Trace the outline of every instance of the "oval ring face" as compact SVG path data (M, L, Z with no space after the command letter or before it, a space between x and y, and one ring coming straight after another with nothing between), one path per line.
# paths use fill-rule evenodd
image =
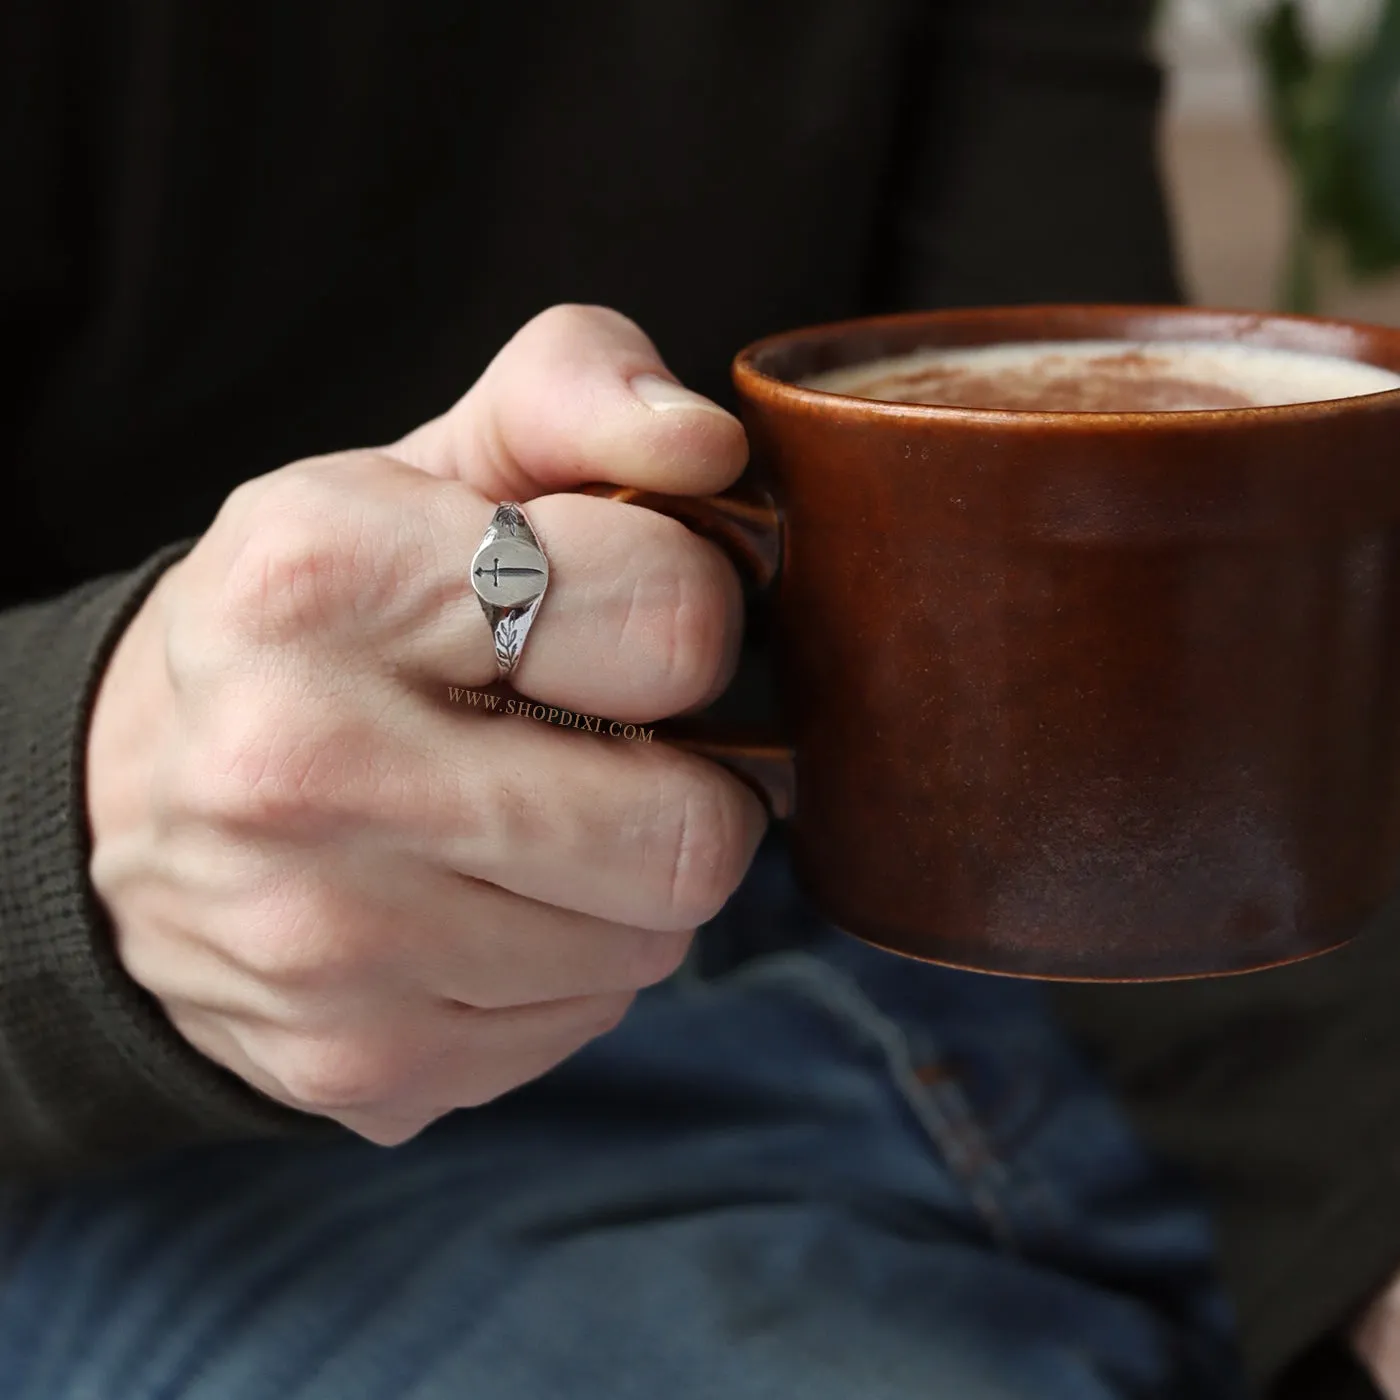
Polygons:
M543 593L548 579L548 565L545 555L536 545L517 536L504 534L482 543L472 560L471 581L473 588L483 601L499 607L516 607L529 602Z

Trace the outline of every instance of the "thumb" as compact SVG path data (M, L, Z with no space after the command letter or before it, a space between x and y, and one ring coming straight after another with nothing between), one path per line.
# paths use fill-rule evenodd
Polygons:
M719 406L677 384L649 338L629 318L603 307L560 305L535 316L505 345L469 392L450 409L385 450L392 455L435 475L462 480L492 499L527 499L594 480L677 494L705 494L724 489L742 472L748 452L740 421Z

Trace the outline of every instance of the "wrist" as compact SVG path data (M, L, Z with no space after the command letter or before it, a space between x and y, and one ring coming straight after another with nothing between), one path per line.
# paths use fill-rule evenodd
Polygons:
M149 818L149 802L156 746L163 729L172 693L164 648L163 607L171 579L180 566L179 561L162 575L131 619L113 649L98 686L89 721L85 755L85 804L91 843L89 876L114 925L121 927L109 893L111 858L126 837L138 830Z

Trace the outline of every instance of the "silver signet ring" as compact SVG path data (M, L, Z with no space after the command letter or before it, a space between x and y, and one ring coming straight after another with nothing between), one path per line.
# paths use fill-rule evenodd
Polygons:
M471 562L471 581L492 631L499 676L507 677L518 663L527 636L545 593L548 580L548 561L519 503L503 502L497 507Z

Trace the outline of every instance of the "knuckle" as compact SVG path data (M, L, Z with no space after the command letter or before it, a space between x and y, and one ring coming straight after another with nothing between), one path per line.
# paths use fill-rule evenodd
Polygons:
M400 1146L418 1136L435 1121L434 1117L424 1116L402 1119L363 1117L353 1114L348 1114L341 1118L342 1123L363 1138L379 1146L388 1147Z
M409 1078L404 1065L385 1048L351 1037L331 1037L303 1040L288 1055L277 1076L289 1096L319 1113L356 1111L390 1103L402 1093Z
M325 628L335 616L334 596L338 579L344 574L344 541L321 493L306 476L289 475L266 487L246 514L244 539L228 565L220 601L220 622L230 630L276 644Z
M658 670L656 683L665 690L669 710L685 708L710 698L727 678L724 673L730 654L729 635L738 589L729 587L724 572L729 566L719 558L714 558L679 523L665 519L663 529L674 535L661 555L668 566L652 570L635 587L624 624L624 633L641 628ZM643 605L639 595L644 588L651 598L651 606Z
M229 829L323 834L338 823L364 816L372 808L381 773L373 727L349 710L294 693L247 695L244 687L232 687L211 705L198 742L190 747L179 784L182 803Z
M668 908L672 927L691 928L704 924L716 916L743 879L751 853L747 818L738 782L718 772L695 774L683 789L671 830L668 855Z
M602 335L614 336L621 329L634 334L640 333L634 322L619 312L605 306L576 303L561 303L552 306L539 313L527 326L528 335L550 342L571 343L595 339Z
M589 1039L597 1038L614 1030L622 1023L632 1006L635 998L630 994L623 996L599 997L597 1006L585 1030Z
M639 940L629 968L628 986L639 989L664 982L678 971L685 962L693 937L693 930L673 931L647 931Z
M366 508L365 492L352 489L347 475L324 467L317 470L285 470L262 480L253 498L241 504L238 543L229 556L215 609L218 623L230 633L271 645L282 645L334 629L349 617L363 616L367 594L376 597L393 583L385 578L372 522L375 512Z
M236 943L236 954L243 967L263 984L288 992L322 991L368 977L372 962L367 950L371 940L361 936L352 919L328 890L301 894L264 918L250 920Z

